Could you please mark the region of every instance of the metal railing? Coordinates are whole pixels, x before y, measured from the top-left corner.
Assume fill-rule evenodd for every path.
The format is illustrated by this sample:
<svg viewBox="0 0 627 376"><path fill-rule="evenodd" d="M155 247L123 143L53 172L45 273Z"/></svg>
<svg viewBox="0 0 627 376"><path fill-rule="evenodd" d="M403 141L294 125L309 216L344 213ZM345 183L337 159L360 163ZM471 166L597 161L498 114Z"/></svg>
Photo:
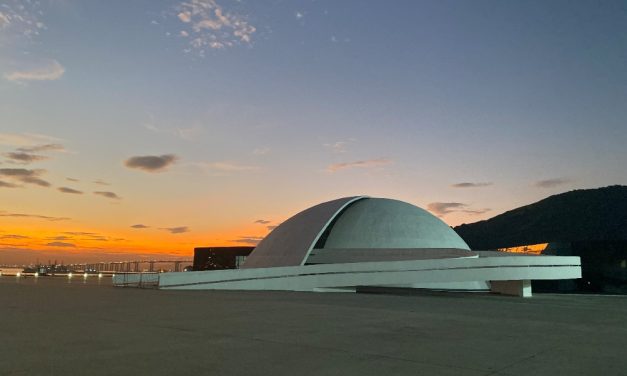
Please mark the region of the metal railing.
<svg viewBox="0 0 627 376"><path fill-rule="evenodd" d="M126 287L149 288L157 288L159 284L160 273L155 273L147 272L145 273L127 273L117 274L112 277L112 282L114 286L119 287Z"/></svg>

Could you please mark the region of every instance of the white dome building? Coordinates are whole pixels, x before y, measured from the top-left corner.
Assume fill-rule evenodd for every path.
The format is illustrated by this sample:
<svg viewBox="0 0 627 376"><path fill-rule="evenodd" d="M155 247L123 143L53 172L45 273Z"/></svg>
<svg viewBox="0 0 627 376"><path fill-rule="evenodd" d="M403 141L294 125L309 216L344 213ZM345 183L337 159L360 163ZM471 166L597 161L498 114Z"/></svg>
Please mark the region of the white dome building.
<svg viewBox="0 0 627 376"><path fill-rule="evenodd" d="M456 255L469 257L473 254L466 243L445 223L425 210L404 202L388 199L359 196L338 199L314 206L295 215L280 225L261 241L246 261L243 268L254 268L354 262L403 260L448 257Z"/></svg>
<svg viewBox="0 0 627 376"><path fill-rule="evenodd" d="M313 206L291 217L276 228L260 242L244 263L242 269L177 273L165 273L159 276L159 287L166 289L220 289L318 291L355 291L361 287L403 287L439 289L488 290L501 293L523 296L531 296L531 279L569 279L581 277L580 258L572 256L533 256L484 251L471 251L468 246L448 225L426 211L405 202L389 199L357 196L338 199Z"/></svg>

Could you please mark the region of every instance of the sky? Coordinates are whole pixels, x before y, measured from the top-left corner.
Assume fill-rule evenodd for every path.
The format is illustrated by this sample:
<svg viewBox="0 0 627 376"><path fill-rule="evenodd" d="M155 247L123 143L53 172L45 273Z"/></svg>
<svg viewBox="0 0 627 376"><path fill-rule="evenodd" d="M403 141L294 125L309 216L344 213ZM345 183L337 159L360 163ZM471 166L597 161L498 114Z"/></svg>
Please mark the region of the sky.
<svg viewBox="0 0 627 376"><path fill-rule="evenodd" d="M291 215L315 204L345 196L363 195L400 199L428 210L451 226L479 221L563 191L627 183L627 3L623 1L237 1L215 0L159 1L0 0L0 264L58 261L71 262L190 258L195 246L252 245Z"/></svg>

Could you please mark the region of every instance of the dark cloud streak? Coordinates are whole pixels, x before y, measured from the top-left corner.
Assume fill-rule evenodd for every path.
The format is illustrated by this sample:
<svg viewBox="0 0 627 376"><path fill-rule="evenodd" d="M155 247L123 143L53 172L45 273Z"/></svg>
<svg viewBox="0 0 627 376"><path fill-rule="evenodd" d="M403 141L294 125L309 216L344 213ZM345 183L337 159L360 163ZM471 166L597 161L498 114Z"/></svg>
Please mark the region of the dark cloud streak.
<svg viewBox="0 0 627 376"><path fill-rule="evenodd" d="M170 232L172 234L177 234L189 232L191 230L186 226L177 226L179 227L160 228L160 230L162 230Z"/></svg>
<svg viewBox="0 0 627 376"><path fill-rule="evenodd" d="M0 217L26 218L41 219L51 221L61 221L68 220L71 218L65 217L54 217L42 215L33 214L13 213L9 213L2 211L0 211Z"/></svg>
<svg viewBox="0 0 627 376"><path fill-rule="evenodd" d="M63 193L76 194L84 194L82 193L84 192L80 191L67 187L59 187L58 190Z"/></svg>
<svg viewBox="0 0 627 376"><path fill-rule="evenodd" d="M477 183L469 182L462 182L460 183L452 184L451 187L456 188L472 188L485 187L493 185L493 183L491 182L475 182Z"/></svg>
<svg viewBox="0 0 627 376"><path fill-rule="evenodd" d="M3 182L5 181L0 181L0 188L14 188L19 187L16 185L11 183Z"/></svg>
<svg viewBox="0 0 627 376"><path fill-rule="evenodd" d="M10 152L3 155L11 161L22 164L27 164L48 159L49 157L33 154L22 152Z"/></svg>
<svg viewBox="0 0 627 376"><path fill-rule="evenodd" d="M121 197L116 194L116 193L108 191L95 191L94 194L97 195L107 198L112 199L121 200Z"/></svg>
<svg viewBox="0 0 627 376"><path fill-rule="evenodd" d="M535 182L534 186L541 188L551 188L566 184L571 182L571 180L566 178L554 178L550 179L542 180Z"/></svg>
<svg viewBox="0 0 627 376"><path fill-rule="evenodd" d="M51 242L46 244L47 246L60 247L67 247L72 248L76 247L76 245L72 243L56 241L55 242Z"/></svg>
<svg viewBox="0 0 627 376"><path fill-rule="evenodd" d="M0 170L0 176L10 179L14 181L19 182L26 184L31 184L43 187L49 187L52 185L39 177L48 171L41 169L34 170L19 168L4 168Z"/></svg>
<svg viewBox="0 0 627 376"><path fill-rule="evenodd" d="M22 235L14 234L9 234L1 236L0 235L0 239L8 240L6 239L16 240L31 239L29 238L31 237Z"/></svg>
<svg viewBox="0 0 627 376"><path fill-rule="evenodd" d="M155 156L135 156L128 159L124 162L125 166L129 168L138 169L148 172L161 172L174 163L178 160L178 156L171 154L165 154L167 155Z"/></svg>

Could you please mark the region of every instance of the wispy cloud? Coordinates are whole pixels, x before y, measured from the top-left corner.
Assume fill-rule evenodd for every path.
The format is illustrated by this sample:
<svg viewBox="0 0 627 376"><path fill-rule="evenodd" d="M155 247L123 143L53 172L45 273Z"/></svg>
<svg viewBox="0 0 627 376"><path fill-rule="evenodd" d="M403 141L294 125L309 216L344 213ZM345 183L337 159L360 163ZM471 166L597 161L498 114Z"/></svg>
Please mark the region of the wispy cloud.
<svg viewBox="0 0 627 376"><path fill-rule="evenodd" d="M177 226L179 227L160 228L160 230L162 230L170 232L172 234L178 234L185 233L190 231L189 227L185 226Z"/></svg>
<svg viewBox="0 0 627 376"><path fill-rule="evenodd" d="M162 134L174 136L187 141L192 141L196 139L204 130L204 128L198 125L194 125L189 127L177 127L171 128L159 127L154 125L155 119L151 114L150 116L150 122L142 124L144 128L150 131L158 134Z"/></svg>
<svg viewBox="0 0 627 376"><path fill-rule="evenodd" d="M60 143L62 140L58 138L42 134L24 133L0 133L0 144L5 145L18 147L17 151L30 153L31 152L54 151L63 151L65 150Z"/></svg>
<svg viewBox="0 0 627 376"><path fill-rule="evenodd" d="M14 234L6 234L8 235L4 235L0 236L0 239L5 240L18 240L31 239L29 238L31 237L22 235Z"/></svg>
<svg viewBox="0 0 627 376"><path fill-rule="evenodd" d="M73 189L68 187L59 187L58 190L63 193L76 194L83 194L83 192L78 190Z"/></svg>
<svg viewBox="0 0 627 376"><path fill-rule="evenodd" d="M433 202L428 204L427 209L431 212L435 214L439 217L442 217L448 214L455 212L461 212L469 214L477 215L485 213L492 210L488 208L480 209L470 209L468 204L456 202Z"/></svg>
<svg viewBox="0 0 627 376"><path fill-rule="evenodd" d="M252 245L257 245L263 238L264 237L250 236L242 236L237 239L231 240L234 242L238 243L242 243Z"/></svg>
<svg viewBox="0 0 627 376"><path fill-rule="evenodd" d="M14 188L18 187L18 185L11 183L5 182L0 180L0 188Z"/></svg>
<svg viewBox="0 0 627 376"><path fill-rule="evenodd" d="M355 142L355 139L351 139L353 138L343 141L338 141L330 143L327 143L323 144L324 147L330 150L334 153L339 154L346 153L347 151L347 146Z"/></svg>
<svg viewBox="0 0 627 376"><path fill-rule="evenodd" d="M48 61L42 62L35 66L29 69L15 71L4 74L4 79L15 82L40 81L59 80L65 72L65 68L56 60L50 60Z"/></svg>
<svg viewBox="0 0 627 376"><path fill-rule="evenodd" d="M270 225L266 226L267 229L271 231L272 230L273 230L279 226L277 225Z"/></svg>
<svg viewBox="0 0 627 376"><path fill-rule="evenodd" d="M551 188L563 185L572 182L572 180L567 178L553 178L551 179L541 180L534 183L534 186L541 188Z"/></svg>
<svg viewBox="0 0 627 376"><path fill-rule="evenodd" d="M11 20L8 15L6 15L2 12L0 12L0 29L8 28L11 23Z"/></svg>
<svg viewBox="0 0 627 376"><path fill-rule="evenodd" d="M21 134L0 134L0 144L18 147L12 152L2 153L9 163L20 164L28 164L50 159L50 157L45 155L41 155L38 153L55 152L66 152L65 148L60 143L41 143L55 138L43 135Z"/></svg>
<svg viewBox="0 0 627 376"><path fill-rule="evenodd" d="M377 158L379 159L363 160L351 162L339 163L332 164L327 167L327 171L332 172L336 172L342 170L357 168L366 169L381 167L394 163L391 159L383 158Z"/></svg>
<svg viewBox="0 0 627 376"><path fill-rule="evenodd" d="M178 34L183 38L188 39L188 48L185 52L195 51L199 56L204 57L206 49L221 49L243 44L249 45L252 40L252 35L256 32L256 28L249 24L248 20L242 15L227 11L223 8L214 0L188 0L179 4L176 8L176 16L180 22L182 29Z"/></svg>
<svg viewBox="0 0 627 376"><path fill-rule="evenodd" d="M49 240L55 240L59 241L70 240L72 239L72 237L66 236L56 236L47 238Z"/></svg>
<svg viewBox="0 0 627 376"><path fill-rule="evenodd" d="M254 223L261 224L268 224L272 221L261 219L259 219L254 222Z"/></svg>
<svg viewBox="0 0 627 376"><path fill-rule="evenodd" d="M142 170L148 172L161 172L174 163L178 160L178 156L171 154L165 154L167 155L155 156L135 156L128 159L124 163L126 167L136 169Z"/></svg>
<svg viewBox="0 0 627 376"><path fill-rule="evenodd" d="M192 164L201 168L206 171L234 172L238 172L255 171L259 170L259 167L248 165L240 164L236 162L220 161L222 162L197 162Z"/></svg>
<svg viewBox="0 0 627 376"><path fill-rule="evenodd" d="M9 152L3 154L7 159L13 162L23 164L27 164L48 159L50 157L40 155L25 153L27 152Z"/></svg>
<svg viewBox="0 0 627 376"><path fill-rule="evenodd" d="M107 182L100 179L98 179L92 182L99 185L108 186L111 184Z"/></svg>
<svg viewBox="0 0 627 376"><path fill-rule="evenodd" d="M132 225L129 227L136 229L145 229L151 227L143 224L134 224L136 225Z"/></svg>
<svg viewBox="0 0 627 376"><path fill-rule="evenodd" d="M4 33L7 38L20 40L21 39L30 40L35 36L39 35L42 30L46 29L45 24L40 19L43 13L40 1L23 1L9 0L0 4L0 32Z"/></svg>
<svg viewBox="0 0 627 376"><path fill-rule="evenodd" d="M0 217L26 218L39 219L50 221L61 221L68 220L71 218L65 217L55 217L43 215L35 214L13 213L2 211L0 211Z"/></svg>
<svg viewBox="0 0 627 376"><path fill-rule="evenodd" d="M99 236L99 234L97 233L92 232L76 231L64 231L63 234L75 236Z"/></svg>
<svg viewBox="0 0 627 376"><path fill-rule="evenodd" d="M451 187L456 188L472 188L485 187L493 185L493 183L491 182L462 182L460 183L452 184Z"/></svg>
<svg viewBox="0 0 627 376"><path fill-rule="evenodd" d="M350 43L351 41L351 39L346 37L341 37L334 35L332 35L330 39L331 42L334 43Z"/></svg>
<svg viewBox="0 0 627 376"><path fill-rule="evenodd" d="M66 247L73 248L77 246L73 243L66 242L54 241L55 242L50 242L46 244L47 246L58 247Z"/></svg>
<svg viewBox="0 0 627 376"><path fill-rule="evenodd" d="M41 152L46 152L50 151L59 152L66 152L64 146L58 143L48 143L46 144L42 144L31 146L25 147L21 147L17 149L20 152L26 153Z"/></svg>
<svg viewBox="0 0 627 376"><path fill-rule="evenodd" d="M95 191L94 194L97 195L107 198L112 199L121 200L121 197L116 194L116 193L108 191Z"/></svg>
<svg viewBox="0 0 627 376"><path fill-rule="evenodd" d="M452 212L458 211L468 206L462 203L454 202L434 202L428 204L427 209L432 212L438 216L443 216Z"/></svg>
<svg viewBox="0 0 627 376"><path fill-rule="evenodd" d="M270 148L266 147L261 147L253 150L253 154L259 156L263 155L267 155L271 150Z"/></svg>
<svg viewBox="0 0 627 376"><path fill-rule="evenodd" d="M113 240L124 240L122 239L114 239L106 235L98 233L81 231L66 231L61 233L64 235L55 236L52 240L61 240L84 241L96 241L105 242Z"/></svg>
<svg viewBox="0 0 627 376"><path fill-rule="evenodd" d="M18 169L8 168L0 169L0 177L6 178L18 183L28 184L35 185L43 187L48 187L52 185L50 183L40 178L40 176L46 173L46 170L40 169L33 170L20 168Z"/></svg>
<svg viewBox="0 0 627 376"><path fill-rule="evenodd" d="M66 177L66 180L72 182L78 182L81 180L77 179L68 177Z"/></svg>

